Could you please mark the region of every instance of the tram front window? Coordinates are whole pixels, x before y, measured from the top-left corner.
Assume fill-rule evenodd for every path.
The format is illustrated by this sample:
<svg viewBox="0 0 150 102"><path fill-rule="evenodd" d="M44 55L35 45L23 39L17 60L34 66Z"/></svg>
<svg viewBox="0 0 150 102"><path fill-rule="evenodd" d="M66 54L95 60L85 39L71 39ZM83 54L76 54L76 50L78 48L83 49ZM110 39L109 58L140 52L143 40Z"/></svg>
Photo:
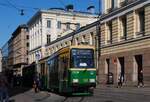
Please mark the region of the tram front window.
<svg viewBox="0 0 150 102"><path fill-rule="evenodd" d="M72 49L71 52L71 68L94 68L94 50L92 49Z"/></svg>

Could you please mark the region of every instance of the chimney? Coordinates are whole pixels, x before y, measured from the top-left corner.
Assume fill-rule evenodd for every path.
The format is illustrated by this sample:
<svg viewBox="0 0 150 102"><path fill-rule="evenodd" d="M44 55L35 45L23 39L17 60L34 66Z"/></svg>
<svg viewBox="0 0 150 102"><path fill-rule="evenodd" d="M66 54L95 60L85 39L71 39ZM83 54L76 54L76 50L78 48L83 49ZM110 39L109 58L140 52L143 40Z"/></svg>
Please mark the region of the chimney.
<svg viewBox="0 0 150 102"><path fill-rule="evenodd" d="M95 12L95 7L93 6L89 6L87 9L88 12L94 14Z"/></svg>
<svg viewBox="0 0 150 102"><path fill-rule="evenodd" d="M69 11L73 11L74 8L72 4L70 4L66 6L66 10Z"/></svg>

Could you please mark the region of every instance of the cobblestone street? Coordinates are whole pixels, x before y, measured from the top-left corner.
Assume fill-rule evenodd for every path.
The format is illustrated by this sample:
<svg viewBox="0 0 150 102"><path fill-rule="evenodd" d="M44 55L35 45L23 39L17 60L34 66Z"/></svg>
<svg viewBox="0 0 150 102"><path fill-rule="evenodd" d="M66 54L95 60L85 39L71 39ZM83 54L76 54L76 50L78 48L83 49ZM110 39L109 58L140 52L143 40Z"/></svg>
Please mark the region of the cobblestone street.
<svg viewBox="0 0 150 102"><path fill-rule="evenodd" d="M65 97L61 96L51 93L42 91L38 93L34 93L34 91L33 90L29 90L24 92L11 97L10 100L13 102L149 102L150 98L150 88L146 87L146 88L126 87L122 88L106 87L100 87L96 89L95 88L95 92L93 96L75 97Z"/></svg>

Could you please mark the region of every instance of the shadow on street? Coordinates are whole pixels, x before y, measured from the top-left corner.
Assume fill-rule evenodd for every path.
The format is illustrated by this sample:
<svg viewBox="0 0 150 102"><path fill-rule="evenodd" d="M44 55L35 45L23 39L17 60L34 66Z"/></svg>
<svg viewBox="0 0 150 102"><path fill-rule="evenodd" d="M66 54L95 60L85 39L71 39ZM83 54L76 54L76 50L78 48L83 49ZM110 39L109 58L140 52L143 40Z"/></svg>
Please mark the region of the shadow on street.
<svg viewBox="0 0 150 102"><path fill-rule="evenodd" d="M16 87L12 88L10 88L8 89L9 95L9 97L11 97L25 92L31 89L32 88L22 87ZM9 101L12 102L14 102L14 100Z"/></svg>

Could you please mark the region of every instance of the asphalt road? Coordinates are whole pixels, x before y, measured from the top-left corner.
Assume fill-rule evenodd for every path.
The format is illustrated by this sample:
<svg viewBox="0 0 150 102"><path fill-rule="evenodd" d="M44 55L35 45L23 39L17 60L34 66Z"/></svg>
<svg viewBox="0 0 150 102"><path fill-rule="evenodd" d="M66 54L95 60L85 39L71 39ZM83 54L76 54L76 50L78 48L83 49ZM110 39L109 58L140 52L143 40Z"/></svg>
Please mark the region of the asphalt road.
<svg viewBox="0 0 150 102"><path fill-rule="evenodd" d="M145 88L127 87L123 88L105 87L100 87L95 89L94 94L93 96L89 96L75 97L65 97L58 95L57 95L53 93L47 92L42 91L38 93L34 93L34 91L33 90L29 90L11 97L10 100L13 102L150 102L150 89L149 87Z"/></svg>

